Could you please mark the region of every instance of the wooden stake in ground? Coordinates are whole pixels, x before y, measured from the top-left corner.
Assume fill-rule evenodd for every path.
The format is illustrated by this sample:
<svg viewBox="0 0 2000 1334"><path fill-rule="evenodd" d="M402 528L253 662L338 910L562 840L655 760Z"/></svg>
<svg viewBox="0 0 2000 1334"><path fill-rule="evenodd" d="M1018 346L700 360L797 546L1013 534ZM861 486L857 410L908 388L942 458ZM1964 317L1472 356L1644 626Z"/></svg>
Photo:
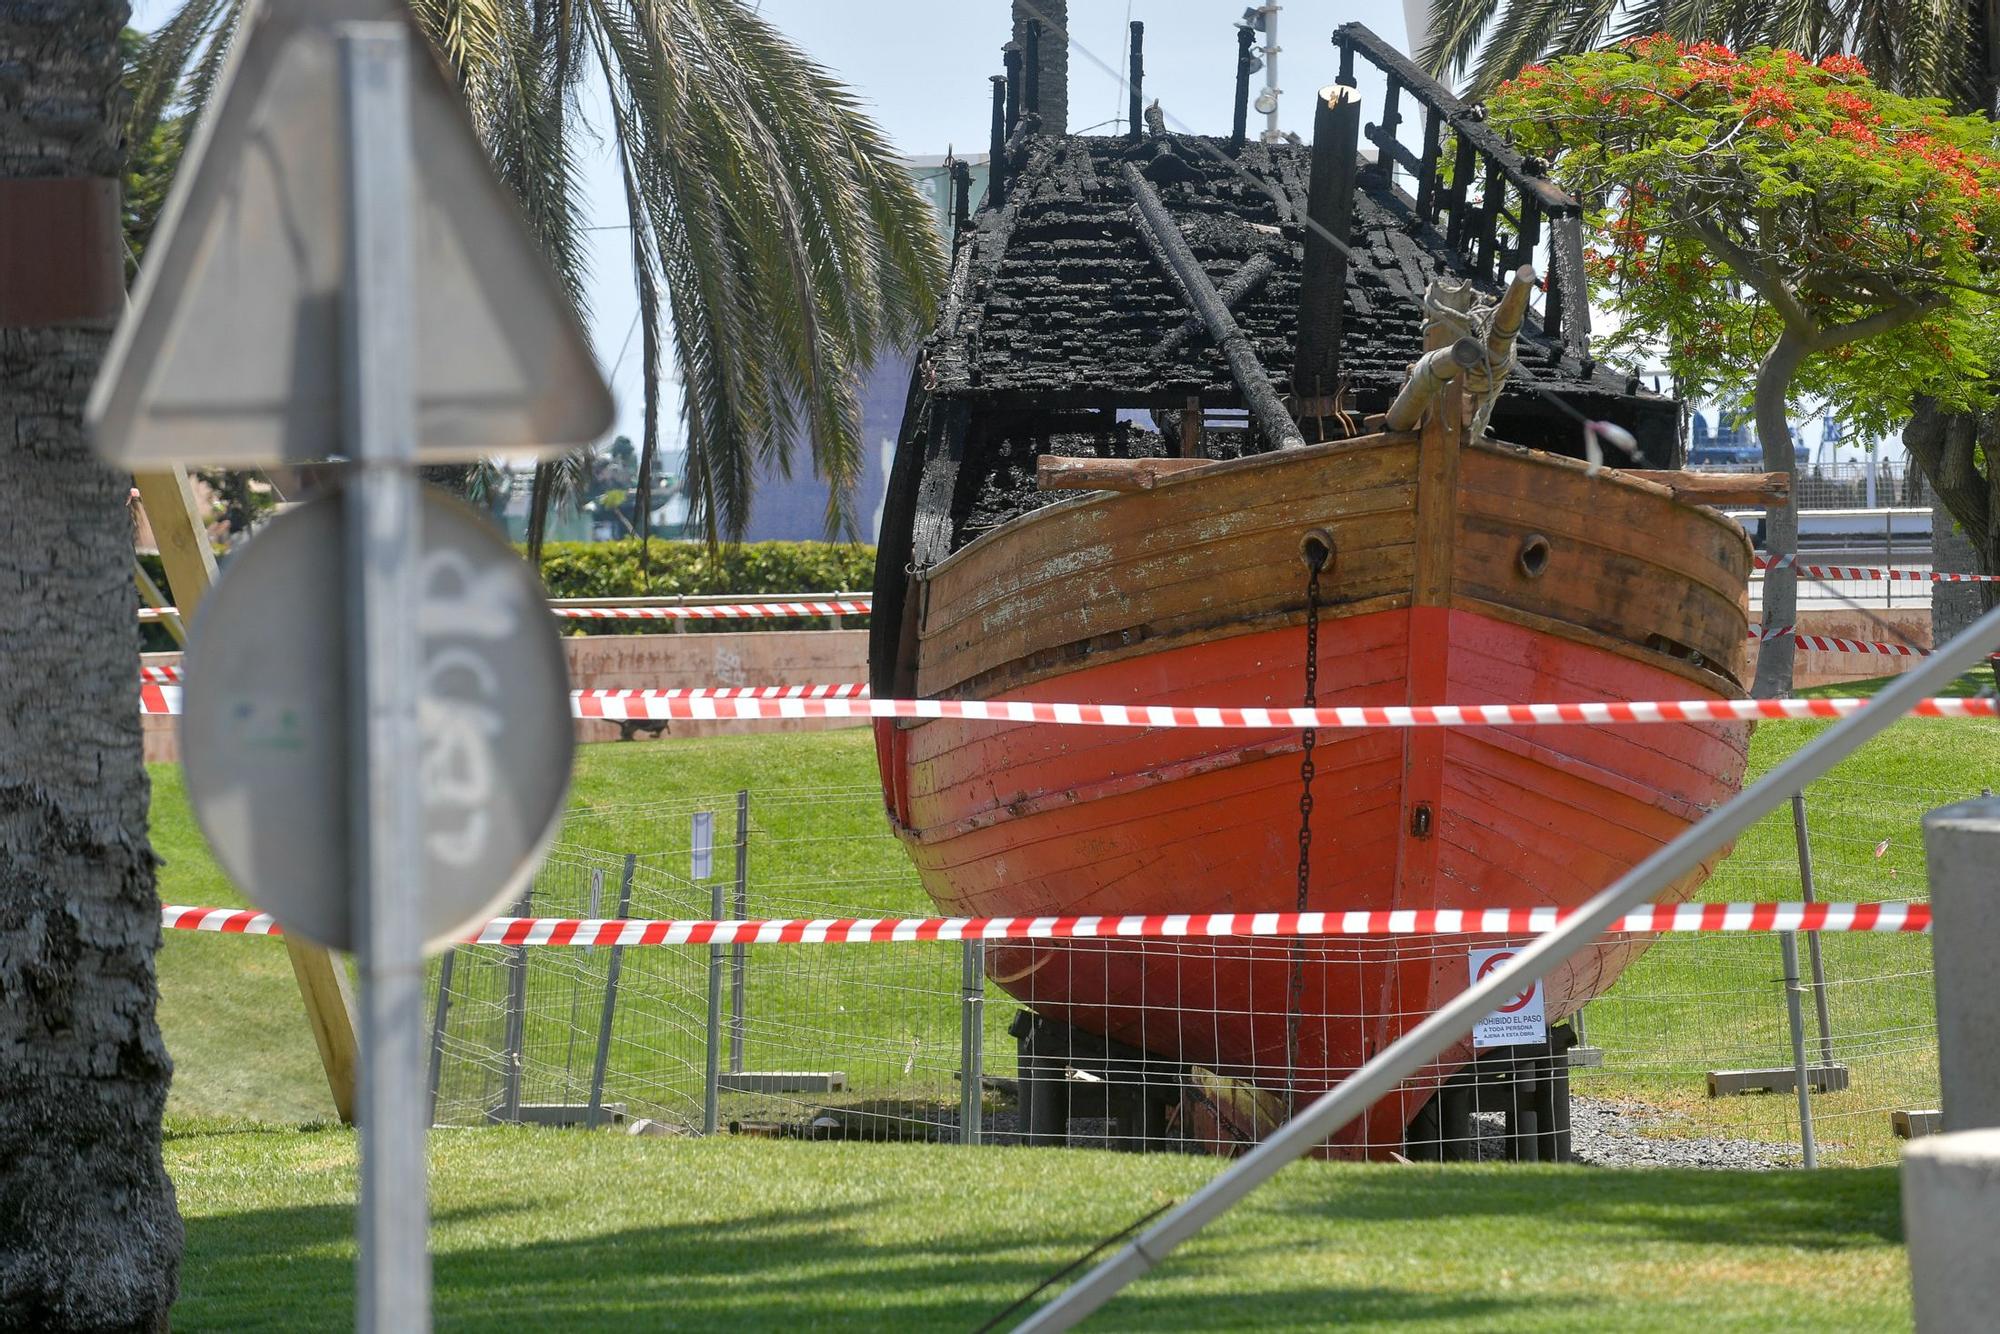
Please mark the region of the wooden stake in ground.
<svg viewBox="0 0 2000 1334"><path fill-rule="evenodd" d="M352 998L345 966L324 948L287 936L285 943L337 1114L342 1123L353 1123L358 1051ZM192 486L184 468L175 465L170 471L133 475L160 551L171 594L184 625L192 625L195 611L216 576L214 555L197 514Z"/></svg>

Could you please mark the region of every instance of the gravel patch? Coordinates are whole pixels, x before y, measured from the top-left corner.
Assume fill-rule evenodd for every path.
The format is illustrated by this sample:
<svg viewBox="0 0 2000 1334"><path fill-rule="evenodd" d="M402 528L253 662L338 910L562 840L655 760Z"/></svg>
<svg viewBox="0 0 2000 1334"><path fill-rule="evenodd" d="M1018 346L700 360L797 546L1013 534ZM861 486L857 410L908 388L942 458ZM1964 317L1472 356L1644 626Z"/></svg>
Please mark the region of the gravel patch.
<svg viewBox="0 0 2000 1334"><path fill-rule="evenodd" d="M1688 1122L1684 1115L1644 1104L1574 1096L1571 1102L1572 1153L1575 1162L1594 1166L1699 1168L1760 1171L1798 1166L1801 1157L1798 1145L1718 1136L1674 1137L1675 1128Z"/></svg>

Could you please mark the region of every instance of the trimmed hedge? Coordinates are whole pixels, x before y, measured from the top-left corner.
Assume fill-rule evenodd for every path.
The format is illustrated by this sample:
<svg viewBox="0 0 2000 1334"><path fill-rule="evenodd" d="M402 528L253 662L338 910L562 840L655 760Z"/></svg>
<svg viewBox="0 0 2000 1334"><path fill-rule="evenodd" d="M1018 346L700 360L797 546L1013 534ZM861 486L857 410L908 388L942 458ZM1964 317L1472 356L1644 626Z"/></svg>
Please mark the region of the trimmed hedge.
<svg viewBox="0 0 2000 1334"><path fill-rule="evenodd" d="M653 540L646 574L641 576L637 539L615 541L550 543L545 546L541 573L550 598L704 595L732 595L750 598L868 591L874 582L875 549L872 545L776 541L725 546L712 551L705 543ZM824 628L830 623L825 618L682 622L687 631ZM597 622L567 624L569 633L658 633L671 628L671 622ZM843 618L842 627L866 626L866 617Z"/></svg>
<svg viewBox="0 0 2000 1334"><path fill-rule="evenodd" d="M647 577L641 577L637 539L603 542L558 542L545 545L541 574L550 598L586 598L693 595L736 595L748 599L789 595L867 592L873 585L875 549L872 545L817 542L760 542L711 549L704 543L654 539L650 547ZM709 620L681 622L687 632L734 630L827 628L831 622L824 618L759 619L752 621ZM659 633L672 630L674 623L659 621L565 621L565 633ZM177 648L166 630L153 622L142 625L142 646L150 652ZM140 558L160 587L167 587L159 556L148 553ZM867 617L842 619L843 628L865 627Z"/></svg>

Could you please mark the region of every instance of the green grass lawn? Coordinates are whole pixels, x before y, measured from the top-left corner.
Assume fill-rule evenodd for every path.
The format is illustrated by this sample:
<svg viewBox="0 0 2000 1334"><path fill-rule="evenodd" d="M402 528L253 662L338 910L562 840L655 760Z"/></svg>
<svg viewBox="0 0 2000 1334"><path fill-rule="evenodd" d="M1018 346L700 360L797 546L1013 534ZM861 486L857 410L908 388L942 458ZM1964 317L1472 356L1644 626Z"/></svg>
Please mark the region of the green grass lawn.
<svg viewBox="0 0 2000 1334"><path fill-rule="evenodd" d="M439 1325L657 1327L971 1328L1137 1214L1196 1189L1218 1168L1214 1159L916 1145L665 1139L505 1128L432 1137ZM1095 1327L1631 1329L1904 1328L1909 1318L1893 1171L1881 1168L1759 1175L1494 1167L1417 1168L1303 1162L1119 1300ZM166 1153L189 1229L180 1328L341 1327L351 1322L353 1135L306 1125L331 1113L283 950L273 942L172 933L160 952L161 1021L177 1064ZM751 913L925 911L926 903L880 819L868 733L858 730L585 747L579 754L565 841L571 848L643 851L633 913L691 912L707 895L685 879L689 812L716 810L718 873L730 874L734 791L753 789ZM1789 1097L1709 1102L1697 1094L1702 1070L1784 1052L1775 940L1670 938L1590 1010L1591 1035L1623 1068L1582 1080L1580 1092L1644 1099L1675 1114L1655 1132L1789 1135ZM829 1031L872 1086L948 1103L957 1056L951 946L927 946L873 981L833 971L889 956L858 948L751 951L751 1069L806 1058ZM1921 810L2000 782L2000 726L1904 721L1810 795L1822 898L1922 897ZM1827 943L1836 1036L1857 1088L1818 1102L1834 1162L1881 1162L1894 1153L1880 1110L1934 1097L1927 940L1833 938ZM528 1044L538 1070L565 1072L527 1097L570 1098L604 956L539 950ZM153 837L169 902L237 905L189 818L177 768L154 768ZM1749 833L1703 895L1711 900L1796 897L1788 814ZM706 961L694 951L629 951L626 994L695 1010ZM663 1074L699 1062L699 1034L621 1026L613 1064ZM545 876L540 912L577 912L595 867L615 894L619 864L567 853ZM1773 724L1754 736L1753 776L1805 742L1821 724ZM989 1069L1011 1060L999 1004L988 1019ZM490 983L503 978L499 951L460 955ZM475 1026L494 995L471 986L465 1008ZM816 1031L789 1046L788 1016L803 1013Z"/></svg>
<svg viewBox="0 0 2000 1334"><path fill-rule="evenodd" d="M666 1140L504 1128L432 1137L436 1309L440 1329L973 1329L1102 1238L1159 1205L1186 1197L1217 1169L1212 1159L1088 1152L739 1140ZM1718 1173L1581 1171L1558 1168L1419 1168L1301 1162L1117 1298L1089 1326L1102 1329L1390 1327L1406 1330L1907 1329L1909 1310L1894 1173L1883 1168L1741 1178ZM171 1130L166 1152L188 1232L176 1329L341 1328L352 1324L354 1136L342 1130L275 1131L186 1123Z"/></svg>

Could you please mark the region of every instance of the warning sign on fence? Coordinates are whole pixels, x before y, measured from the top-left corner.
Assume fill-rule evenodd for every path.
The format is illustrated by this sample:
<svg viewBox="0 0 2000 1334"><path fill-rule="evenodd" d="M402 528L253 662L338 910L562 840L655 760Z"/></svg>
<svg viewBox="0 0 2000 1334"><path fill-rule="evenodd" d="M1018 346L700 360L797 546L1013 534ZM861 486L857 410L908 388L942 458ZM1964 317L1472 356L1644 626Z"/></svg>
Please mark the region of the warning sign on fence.
<svg viewBox="0 0 2000 1334"><path fill-rule="evenodd" d="M1504 1003L1478 1022L1473 1032L1473 1043L1476 1050L1505 1046L1529 1044L1547 1041L1547 1031L1544 988L1538 979L1527 989ZM1511 948L1470 950L1468 956L1470 982L1475 983L1510 962L1519 951Z"/></svg>

